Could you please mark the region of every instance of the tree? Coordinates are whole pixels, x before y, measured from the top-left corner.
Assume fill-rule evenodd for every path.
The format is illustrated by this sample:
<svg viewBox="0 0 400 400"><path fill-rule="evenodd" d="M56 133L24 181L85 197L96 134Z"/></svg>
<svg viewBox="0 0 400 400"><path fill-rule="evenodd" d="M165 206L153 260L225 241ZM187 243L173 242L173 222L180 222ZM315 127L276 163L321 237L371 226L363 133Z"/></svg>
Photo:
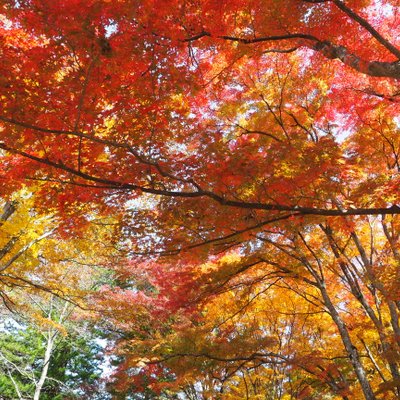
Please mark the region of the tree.
<svg viewBox="0 0 400 400"><path fill-rule="evenodd" d="M399 54L390 39L396 36L394 4L386 1L387 13L377 18L384 33L378 33L362 15L375 9L372 2L365 2L353 10L339 0L322 2L293 0L282 5L275 2L252 2L246 7L241 2L188 4L174 8L162 1L129 5L120 3L116 6L100 1L86 3L68 2L61 6L41 1L6 3L3 7L3 95L7 98L2 119L6 133L2 146L12 154L9 160L18 160L18 168L12 169L11 161L4 164L9 177L14 176L17 185L27 170L30 178L52 182L54 189L64 180L70 182L71 190L53 196L57 203L89 202L103 193L107 197L115 191L129 192L121 199L136 197L134 192L162 195L178 200L183 198L203 200L234 208L286 211L304 214L341 215L344 210L326 210L318 204L308 205L261 200L233 199L218 186L215 174L208 172L203 162L227 162L226 130L236 136L269 137L273 142L266 147L288 145L282 125L295 124L297 131L302 129L302 118L294 111L282 116L268 110L269 102L273 112L278 107L265 96L260 106L282 132L274 139L256 118L252 118L251 128L237 126L237 122L211 118L229 98L259 98L265 89L265 80L254 87L254 74L265 74L276 56L269 53L288 51L284 44L291 40L299 47L315 50L314 54L302 49L279 58L296 64L298 79L314 76L304 92L318 91L321 106L314 98L310 118L318 111L317 126L322 137L330 116L334 124L342 121L334 115L351 105L360 113L346 93L356 81L361 93L353 91L369 114L379 106L393 113L392 101L397 91L390 92L391 79L373 79L369 64L394 70L397 64L388 62ZM348 215L398 213L398 209L370 209L358 205L347 211ZM349 39L359 36L362 40L334 50L329 47L343 37ZM345 64L353 65L355 72L340 65L326 63L326 58L331 59L336 55ZM285 65L274 68L278 79L286 75ZM359 59L364 55L359 47L368 48L370 61ZM277 49L267 47L271 40L285 43ZM247 83L242 68L255 72ZM330 66L339 72L334 76L323 65ZM208 154L210 158L201 162L198 153ZM218 139L218 143L207 143L207 137ZM362 54L358 57L348 54L356 50ZM352 124L360 123L351 112ZM11 144L15 137L21 144L17 146ZM128 45L135 36L134 47ZM317 30L321 38L312 36ZM337 92L345 92L340 100ZM338 106L332 104L333 94ZM176 142L184 147L173 147ZM215 161L210 157L215 150ZM87 190L78 190L83 184Z"/></svg>
<svg viewBox="0 0 400 400"><path fill-rule="evenodd" d="M79 232L89 213L120 215L127 253L131 257L147 256L145 266L136 261L118 267L125 289L102 292L99 301L107 304L122 329L131 329L142 340L177 329L171 321L160 327L161 314L189 313L190 325L205 317L208 302L220 297L217 289L233 282L248 289L251 297L267 289L276 278L283 285L276 297L296 294L296 304L309 303L328 316L320 341L330 343L339 353L325 358L345 359L341 366L319 363L324 376L305 365L305 379L315 376L334 394L345 398L348 388L356 396L374 400L385 389L385 395L399 396L398 345L398 277L399 151L397 108L399 71L398 26L398 2L320 0L191 2L151 1L130 2L66 1L60 4L42 0L3 3L1 81L3 135L1 142L5 180L4 191L9 192L25 182L40 182L38 196L43 207L57 207L66 233ZM247 360L206 353L224 364L260 361L255 341L256 357ZM122 305L125 298L138 304L137 313L127 312ZM367 338L354 330L347 314L353 311L355 327L372 333ZM238 333L239 322L227 343L249 338ZM304 340L313 352L316 340L307 333ZM159 255L179 257L179 262L155 259ZM233 254L240 260L232 262L217 261ZM204 360L204 353L197 351L192 356ZM166 358L155 351L158 363ZM244 325L250 328L251 311ZM149 325L143 333L142 321Z"/></svg>
<svg viewBox="0 0 400 400"><path fill-rule="evenodd" d="M2 372L1 383L1 394L4 399L27 398L53 399L80 398L84 395L94 397L97 390L96 386L100 386L100 376L101 372L100 365L102 361L101 356L102 350L88 334L80 334L71 330L71 323L66 327L64 321L54 321L54 326L40 327L34 324L28 324L24 321L16 325L12 318L8 318L9 323L0 336L2 347L0 355L0 368ZM64 323L60 334L60 325L56 326L59 322ZM68 331L68 335L64 337L66 328Z"/></svg>
<svg viewBox="0 0 400 400"><path fill-rule="evenodd" d="M3 212L1 217L0 232L0 296L4 305L8 308L31 316L36 313L35 307L30 307L31 302L25 299L29 295L47 298L49 294L68 301L83 308L87 306L86 301L97 282L109 261L109 257L117 257L117 251L113 246L113 235L116 221L85 215L90 221L80 235L68 238L61 228L60 221L55 212L46 212L35 206L35 194L33 186L32 191L24 190L13 193L9 201L1 201ZM92 245L98 241L95 249Z"/></svg>
<svg viewBox="0 0 400 400"><path fill-rule="evenodd" d="M95 398L100 381L100 360L93 359L100 348L88 332L84 336L84 319L91 320L93 312L90 299L101 279L107 275L103 272L110 257L117 255L110 239L114 226L112 221L91 217L91 222L81 234L69 238L61 231L59 222L54 214L41 212L34 205L35 191L23 190L12 195L12 200L4 203L0 229L1 266L0 281L1 311L8 310L4 315L4 320L14 322L5 326L1 338L3 345L0 354L0 366L3 372L0 393L4 398L31 398L35 400L50 398L75 398L88 393ZM96 240L100 242L94 248Z"/></svg>
<svg viewBox="0 0 400 400"><path fill-rule="evenodd" d="M316 231L312 236L309 231L290 234L274 231L272 241L270 234L265 231L261 240L268 243L260 248L249 258L236 255L203 265L192 271L192 283L186 285L181 278L171 281L175 271L173 265L166 265L158 281L153 281L161 293L154 299L150 298L144 303L154 316L149 328L139 330L133 322L130 329L136 333L135 337L122 341L120 350L126 354L126 362L121 369L121 383L135 371L140 383L140 373L154 377L154 365L162 364L166 370L158 369L159 373L178 377L167 384L153 380L152 387L181 389L194 380L202 378L211 392L206 393L205 398L228 392L225 398L243 398L244 390L228 395L246 377L251 381L251 374L258 376L259 394L273 393L272 387L283 395L297 396L296 391L302 391L304 383L308 386L306 394L311 397L310 388L317 390L313 398L319 398L326 390L339 398L362 398L356 383L357 367L366 373L368 383L386 398L396 398L398 348L396 343L397 315L393 298L383 287L395 284L388 273L390 253L387 241L382 248L374 248L372 253L380 254L379 259L374 261L374 271L379 271L379 279L368 264L363 264L356 245L349 243L352 235L357 244L355 233L343 235L343 243L338 237L332 238L329 230L326 240L332 240L332 251L329 244L311 243L319 238ZM284 383L268 382L270 371L283 370ZM192 309L200 297L202 301L198 308ZM176 309L176 302L181 303L181 310L171 311ZM325 233L322 226L319 241ZM376 232L374 239L380 238Z"/></svg>

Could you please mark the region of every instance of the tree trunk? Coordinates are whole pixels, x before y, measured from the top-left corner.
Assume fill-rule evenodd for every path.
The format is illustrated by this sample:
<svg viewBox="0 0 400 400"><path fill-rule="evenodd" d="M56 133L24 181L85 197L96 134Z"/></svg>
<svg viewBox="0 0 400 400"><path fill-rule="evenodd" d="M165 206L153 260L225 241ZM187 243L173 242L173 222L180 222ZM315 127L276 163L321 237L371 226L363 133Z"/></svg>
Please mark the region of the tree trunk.
<svg viewBox="0 0 400 400"><path fill-rule="evenodd" d="M46 380L51 356L53 350L55 337L56 337L57 333L53 333L50 329L48 335L46 348L45 353L43 360L43 367L41 373L40 378L36 385L35 394L34 392L33 400L39 400L40 398L41 391Z"/></svg>
<svg viewBox="0 0 400 400"><path fill-rule="evenodd" d="M331 301L325 287L323 285L319 288L322 295L325 305L329 311L332 318L338 328L342 341L347 352L362 389L364 396L366 400L377 400L373 392L369 382L367 378L365 370L361 362L359 354L357 349L352 342L346 326L336 309L334 305Z"/></svg>

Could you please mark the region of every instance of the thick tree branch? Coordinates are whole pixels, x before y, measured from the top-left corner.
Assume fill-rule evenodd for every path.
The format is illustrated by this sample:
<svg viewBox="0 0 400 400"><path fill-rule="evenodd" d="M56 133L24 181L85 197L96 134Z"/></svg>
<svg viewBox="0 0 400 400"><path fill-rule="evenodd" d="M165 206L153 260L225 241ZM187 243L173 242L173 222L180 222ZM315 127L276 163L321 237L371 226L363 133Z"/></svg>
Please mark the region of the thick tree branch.
<svg viewBox="0 0 400 400"><path fill-rule="evenodd" d="M4 224L14 213L16 210L17 202L13 201L9 201L8 203L7 201L3 209L3 213L0 216L0 226Z"/></svg>
<svg viewBox="0 0 400 400"><path fill-rule="evenodd" d="M29 249L34 245L52 234L55 230L55 229L49 230L51 231L46 232L28 243L24 246L12 257L4 265L0 265L0 272L2 272L6 269L8 268L19 258Z"/></svg>
<svg viewBox="0 0 400 400"><path fill-rule="evenodd" d="M400 79L400 61L393 62L367 61L351 53L343 46L335 45L328 41L319 41L314 44L313 49L319 52L329 59L338 59L348 66L357 71L370 76L381 77L387 77L396 79Z"/></svg>
<svg viewBox="0 0 400 400"><path fill-rule="evenodd" d="M303 2L317 4L323 3L332 2L342 11L347 15L354 21L355 21L365 29L381 44L390 52L398 58L396 59L400 59L400 50L393 45L386 39L365 19L348 7L345 4L342 0L302 0Z"/></svg>
<svg viewBox="0 0 400 400"><path fill-rule="evenodd" d="M369 32L375 39L400 60L400 50L394 46L387 40L374 28L363 18L357 14L352 10L344 4L344 2L340 0L333 0L333 3L340 9Z"/></svg>
<svg viewBox="0 0 400 400"><path fill-rule="evenodd" d="M299 46L305 46L324 55L327 59L338 59L346 65L359 72L370 76L400 79L400 61L390 62L364 60L358 56L350 53L346 47L340 45L336 45L327 40L321 40L313 35L300 33L272 36L265 36L253 38L245 38L227 35L221 36L217 36L218 39L229 41L237 42L248 45L258 43L291 40L296 40L300 41ZM212 37L211 32L203 32L199 34L183 40L185 42L193 42L205 36ZM391 53L394 54L400 58L400 50L397 49L381 37L380 43L384 42L386 48L390 48ZM295 51L292 47L288 52Z"/></svg>
<svg viewBox="0 0 400 400"><path fill-rule="evenodd" d="M396 205L386 208L353 208L345 210L316 208L291 205L272 204L259 202L248 202L244 201L227 199L226 197L204 189L193 182L187 182L192 184L196 187L196 191L184 191L178 190L158 189L137 184L117 181L112 179L102 178L80 171L59 162L55 162L45 158L38 157L20 150L12 148L0 142L0 148L9 152L68 173L89 182L95 182L116 189L131 191L135 191L168 197L179 198L208 198L213 200L223 206L245 209L285 212L292 212L298 215L340 216L359 215L387 215L400 214L400 207Z"/></svg>

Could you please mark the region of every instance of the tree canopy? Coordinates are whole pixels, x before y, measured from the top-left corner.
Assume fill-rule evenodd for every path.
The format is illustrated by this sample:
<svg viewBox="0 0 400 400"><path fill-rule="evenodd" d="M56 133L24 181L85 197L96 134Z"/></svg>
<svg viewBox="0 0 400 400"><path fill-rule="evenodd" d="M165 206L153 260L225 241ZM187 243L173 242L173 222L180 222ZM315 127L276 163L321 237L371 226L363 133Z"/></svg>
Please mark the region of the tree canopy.
<svg viewBox="0 0 400 400"><path fill-rule="evenodd" d="M77 285L67 284L62 293L54 282L42 278L40 290L66 298L88 312L85 318L100 317L118 362L108 385L114 398L153 398L224 399L396 399L400 394L400 288L399 284L400 144L400 33L399 0L237 0L225 1L203 0L64 0L0 1L0 185L4 206L1 229L7 232L0 255L20 275L10 283L1 275L0 285L11 285L11 291L22 290L14 281L23 278L30 288L38 264L46 265L54 277L67 266L59 256L72 242L82 254L67 256L78 280L82 264L102 263L102 274L94 273L90 290L76 294ZM27 239L21 239L11 221L19 212L35 226ZM30 264L13 263L18 240L27 255L38 247ZM52 217L58 226L48 231L50 249L40 238ZM28 194L19 209L14 199L22 191ZM0 287L5 304L13 297Z"/></svg>

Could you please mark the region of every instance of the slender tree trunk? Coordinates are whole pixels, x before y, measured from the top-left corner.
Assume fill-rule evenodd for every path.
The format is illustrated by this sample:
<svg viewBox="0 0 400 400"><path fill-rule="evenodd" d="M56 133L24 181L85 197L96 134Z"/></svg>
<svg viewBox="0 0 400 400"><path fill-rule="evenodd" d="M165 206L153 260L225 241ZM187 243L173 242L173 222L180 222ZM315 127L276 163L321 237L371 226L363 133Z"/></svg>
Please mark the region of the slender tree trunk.
<svg viewBox="0 0 400 400"><path fill-rule="evenodd" d="M322 286L319 288L322 295L325 305L329 311L332 318L334 322L338 328L342 341L347 352L362 389L364 396L366 400L377 400L373 392L369 382L367 378L365 370L361 362L359 354L357 349L352 342L346 326L336 309L334 305L331 301L325 287Z"/></svg>
<svg viewBox="0 0 400 400"><path fill-rule="evenodd" d="M365 399L368 400L377 400L376 399L371 386L368 380L366 372L360 358L359 352L352 342L350 335L346 326L331 299L327 290L322 270L320 265L319 270L314 268L308 261L305 255L300 252L296 242L293 241L294 248L297 248L298 255L294 255L287 251L286 253L297 260L302 262L306 269L312 276L315 280L314 285L320 292L322 297L323 303L327 309L333 321L337 327L347 354L350 360L362 390ZM278 247L281 251L285 252L282 248Z"/></svg>
<svg viewBox="0 0 400 400"><path fill-rule="evenodd" d="M41 391L47 377L50 360L52 352L54 347L54 343L57 333L52 332L52 330L48 330L48 335L45 353L43 360L43 366L39 380L36 385L35 394L34 392L33 400L39 400L40 398Z"/></svg>

